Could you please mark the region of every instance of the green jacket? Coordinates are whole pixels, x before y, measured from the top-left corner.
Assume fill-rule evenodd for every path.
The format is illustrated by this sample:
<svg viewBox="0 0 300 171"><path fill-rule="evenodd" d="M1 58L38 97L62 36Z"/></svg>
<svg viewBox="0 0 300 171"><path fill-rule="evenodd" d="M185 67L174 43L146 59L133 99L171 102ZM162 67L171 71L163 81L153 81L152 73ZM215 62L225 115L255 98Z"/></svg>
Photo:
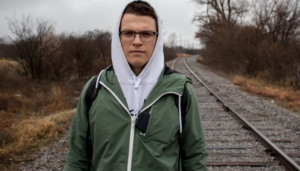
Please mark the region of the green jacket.
<svg viewBox="0 0 300 171"><path fill-rule="evenodd" d="M90 110L90 120L91 138L93 146L92 167L92 171L134 171L178 171L178 166L179 144L178 138L179 124L179 113L176 105L174 96L182 95L184 84L191 81L181 74L161 75L157 83L149 95L140 112L146 111L150 113L150 117L146 133L142 134L139 130L135 128L135 121L131 117L123 94L117 79L113 70L106 69L102 74L100 81L102 86ZM182 137L180 142L182 171L202 171L206 170L207 151L200 116L198 102L192 85L188 83L186 87L188 92L188 104L186 108L186 120L183 128ZM86 114L85 93L91 80L90 79L85 86L81 94L71 128L69 143L69 149L66 162L65 171L81 171L87 169L86 134L88 126L88 122Z"/></svg>

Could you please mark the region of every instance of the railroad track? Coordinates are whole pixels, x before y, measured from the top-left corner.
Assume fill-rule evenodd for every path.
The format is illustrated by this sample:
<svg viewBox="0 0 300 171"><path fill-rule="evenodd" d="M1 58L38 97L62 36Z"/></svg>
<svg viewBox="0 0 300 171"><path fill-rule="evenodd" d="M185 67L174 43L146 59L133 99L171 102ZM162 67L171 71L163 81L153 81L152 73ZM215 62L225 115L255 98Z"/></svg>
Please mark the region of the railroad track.
<svg viewBox="0 0 300 171"><path fill-rule="evenodd" d="M289 133L285 128L281 128L274 122L266 115L252 113L241 106L228 96L227 92L222 91L215 85L202 78L200 74L192 70L189 64L189 57L176 59L170 64L172 68L195 80L193 86L196 92L199 102L202 124L204 131L207 144L208 156L208 170L283 170L300 171L300 142L296 139L286 138Z"/></svg>

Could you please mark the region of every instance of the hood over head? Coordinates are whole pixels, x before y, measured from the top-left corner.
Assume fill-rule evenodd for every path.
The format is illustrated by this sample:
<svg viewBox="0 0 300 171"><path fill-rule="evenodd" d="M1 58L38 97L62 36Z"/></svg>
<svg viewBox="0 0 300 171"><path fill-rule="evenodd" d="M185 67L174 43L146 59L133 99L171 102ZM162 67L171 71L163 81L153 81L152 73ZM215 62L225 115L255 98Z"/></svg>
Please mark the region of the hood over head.
<svg viewBox="0 0 300 171"><path fill-rule="evenodd" d="M160 19L156 11L155 11L157 18L157 22L156 22L158 30L158 35L155 47L152 55L150 59L140 74L137 77L132 70L127 60L123 51L119 35L119 30L121 23L122 18L125 8L118 18L117 23L112 36L112 61L115 73L117 77L122 90L128 104L129 110L134 112L132 113L137 114L141 108L145 99L146 99L158 80L161 73L164 68L163 40Z"/></svg>
<svg viewBox="0 0 300 171"><path fill-rule="evenodd" d="M125 9L124 9L118 18L117 23L112 36L112 60L115 72L118 77L118 80L124 82L132 82L133 80L133 76L136 76L132 70L129 64L126 59L125 55L123 51L119 36L119 30L121 23L122 17ZM160 24L160 19L158 15L155 10L157 18L158 37L156 43L153 53L150 59L142 71L137 77L142 79L141 82L144 83L156 81L164 67L163 41L161 23Z"/></svg>

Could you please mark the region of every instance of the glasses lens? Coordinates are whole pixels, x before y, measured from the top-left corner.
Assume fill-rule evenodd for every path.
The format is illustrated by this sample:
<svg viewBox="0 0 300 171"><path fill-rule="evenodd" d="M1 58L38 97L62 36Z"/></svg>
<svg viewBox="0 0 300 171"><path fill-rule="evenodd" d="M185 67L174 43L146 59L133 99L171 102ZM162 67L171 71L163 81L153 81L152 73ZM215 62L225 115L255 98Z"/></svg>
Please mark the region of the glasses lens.
<svg viewBox="0 0 300 171"><path fill-rule="evenodd" d="M154 36L155 35L151 32L145 31L146 32L141 32L140 34L142 41L152 41Z"/></svg>
<svg viewBox="0 0 300 171"><path fill-rule="evenodd" d="M125 31L127 32L122 32L121 35L121 40L126 41L132 41L134 38L135 33L130 31Z"/></svg>

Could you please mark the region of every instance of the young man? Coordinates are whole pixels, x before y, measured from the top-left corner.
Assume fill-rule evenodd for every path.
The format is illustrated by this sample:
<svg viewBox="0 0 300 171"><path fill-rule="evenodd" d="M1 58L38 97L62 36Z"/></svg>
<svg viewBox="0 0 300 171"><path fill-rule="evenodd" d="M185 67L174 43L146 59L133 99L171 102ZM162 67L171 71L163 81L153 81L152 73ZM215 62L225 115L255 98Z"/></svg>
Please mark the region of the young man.
<svg viewBox="0 0 300 171"><path fill-rule="evenodd" d="M112 38L112 57L113 65L102 71L95 85L102 86L89 110L86 101L86 93L92 79L87 83L82 92L70 132L69 149L66 162L65 171L80 171L84 170L105 171L174 171L181 167L183 171L201 171L206 170L206 163L207 155L205 141L201 123L197 99L190 82L183 74L175 73L164 65L163 40L159 19L153 8L145 1L135 1L128 4L118 20L116 28ZM181 97L185 92L187 99L186 110L181 113ZM87 151L87 140L90 136L92 152ZM185 114L185 121L179 118ZM87 129L91 129L88 136Z"/></svg>

